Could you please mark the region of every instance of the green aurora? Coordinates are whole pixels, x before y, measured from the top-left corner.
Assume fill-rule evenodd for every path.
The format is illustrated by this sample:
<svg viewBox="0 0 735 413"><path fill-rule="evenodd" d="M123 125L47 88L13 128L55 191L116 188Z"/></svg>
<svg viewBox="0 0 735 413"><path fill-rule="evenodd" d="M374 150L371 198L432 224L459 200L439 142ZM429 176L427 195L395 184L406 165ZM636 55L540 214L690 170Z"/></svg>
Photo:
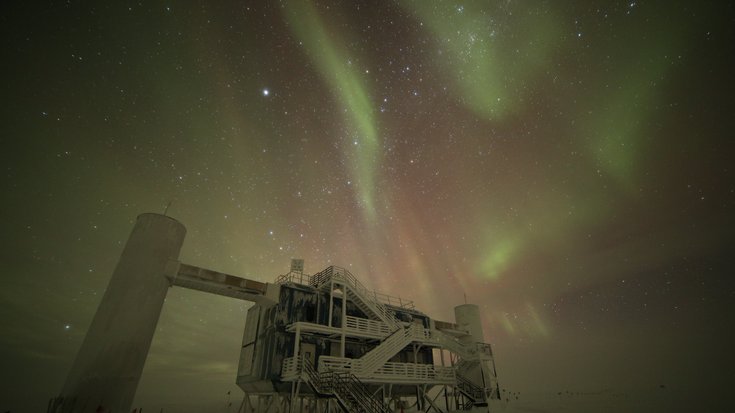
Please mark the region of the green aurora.
<svg viewBox="0 0 735 413"><path fill-rule="evenodd" d="M83 337L137 213L165 210L188 227L183 262L267 282L286 270L291 257L305 258L307 273L335 264L347 267L372 289L414 300L418 308L439 320L452 320L453 307L465 301L480 304L487 341L493 343L501 385L530 397L534 392L626 395L609 402L620 411L718 411L729 378L722 371L734 290L729 242L734 213L731 130L733 8L733 4L649 1L607 2L434 1L352 2L291 0L283 1L130 4L38 3L8 9L3 27L8 78L5 122L3 262L7 265L0 296L4 325L0 365L13 373L0 387L0 411L38 411L58 388ZM172 288L168 296L137 398L145 409L191 412L221 408L225 391L239 392L233 383L246 305ZM645 394L656 391L666 401L654 405Z"/></svg>

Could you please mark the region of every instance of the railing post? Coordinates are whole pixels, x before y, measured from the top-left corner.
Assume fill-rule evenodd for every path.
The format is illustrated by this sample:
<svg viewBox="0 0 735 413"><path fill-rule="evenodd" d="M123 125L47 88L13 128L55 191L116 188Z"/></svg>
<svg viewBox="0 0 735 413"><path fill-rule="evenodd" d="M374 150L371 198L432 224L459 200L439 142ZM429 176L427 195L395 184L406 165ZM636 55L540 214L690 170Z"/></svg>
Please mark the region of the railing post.
<svg viewBox="0 0 735 413"><path fill-rule="evenodd" d="M333 280L330 280L330 286L329 301L330 299L328 317L329 317L328 322L328 327L332 327L333 306L333 298L334 284Z"/></svg>
<svg viewBox="0 0 735 413"><path fill-rule="evenodd" d="M346 310L347 304L348 286L344 282L342 286L343 292L342 308L341 317L341 334L340 351L341 357L345 357L346 335Z"/></svg>
<svg viewBox="0 0 735 413"><path fill-rule="evenodd" d="M300 324L296 323L295 341L294 346L294 357L298 357L299 355L300 335Z"/></svg>

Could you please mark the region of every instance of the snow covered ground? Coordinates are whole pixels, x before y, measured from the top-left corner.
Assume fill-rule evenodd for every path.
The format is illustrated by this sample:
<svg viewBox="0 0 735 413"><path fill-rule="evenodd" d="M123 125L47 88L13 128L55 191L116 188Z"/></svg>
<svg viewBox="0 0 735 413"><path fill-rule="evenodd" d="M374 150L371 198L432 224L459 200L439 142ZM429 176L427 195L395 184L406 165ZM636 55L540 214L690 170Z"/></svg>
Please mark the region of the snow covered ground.
<svg viewBox="0 0 735 413"><path fill-rule="evenodd" d="M689 394L682 390L678 391L664 388L656 388L649 391L628 392L603 391L595 393L525 394L520 396L516 399L505 401L490 406L490 412L496 413L649 413L664 412L668 413L681 412L722 412L726 411L722 400L712 399L708 400L704 395Z"/></svg>

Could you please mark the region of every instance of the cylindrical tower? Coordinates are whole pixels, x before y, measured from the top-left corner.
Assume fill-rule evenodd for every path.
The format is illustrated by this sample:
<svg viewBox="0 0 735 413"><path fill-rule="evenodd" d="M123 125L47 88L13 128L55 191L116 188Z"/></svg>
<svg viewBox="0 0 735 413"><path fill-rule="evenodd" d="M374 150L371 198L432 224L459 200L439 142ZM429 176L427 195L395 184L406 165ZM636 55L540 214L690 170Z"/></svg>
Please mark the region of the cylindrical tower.
<svg viewBox="0 0 735 413"><path fill-rule="evenodd" d="M147 212L139 216L125 247L62 390L63 405L61 411L72 413L92 413L99 411L129 413L170 281L163 275L168 260L177 260L187 230L181 223L167 216Z"/></svg>
<svg viewBox="0 0 735 413"><path fill-rule="evenodd" d="M470 335L462 340L466 344L473 344L479 342L484 342L484 335L478 306L474 304L464 304L455 307L455 319L460 328L467 330Z"/></svg>
<svg viewBox="0 0 735 413"><path fill-rule="evenodd" d="M482 351L479 355L479 359L463 364L456 373L475 384L486 389L485 399L495 399L499 398L499 391L494 363L491 353ZM469 335L459 339L465 345L480 350L480 347L475 347L477 343L483 343L485 342L479 308L476 304L465 304L455 307L455 319L460 328L468 331Z"/></svg>

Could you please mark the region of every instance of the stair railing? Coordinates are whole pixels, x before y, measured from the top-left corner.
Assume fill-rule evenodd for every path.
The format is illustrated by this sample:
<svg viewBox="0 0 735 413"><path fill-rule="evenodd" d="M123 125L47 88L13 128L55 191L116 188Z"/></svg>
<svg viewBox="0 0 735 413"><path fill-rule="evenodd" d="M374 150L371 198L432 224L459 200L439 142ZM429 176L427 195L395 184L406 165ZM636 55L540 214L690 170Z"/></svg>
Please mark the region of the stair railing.
<svg viewBox="0 0 735 413"><path fill-rule="evenodd" d="M400 325L394 314L382 303L377 299L377 295L362 284L354 275L344 268L334 266L330 266L324 270L313 275L311 279L311 285L317 288L319 288L332 279L345 282L365 303L380 318L387 323L392 330L396 330Z"/></svg>
<svg viewBox="0 0 735 413"><path fill-rule="evenodd" d="M354 401L353 406L348 407L350 411L363 411L367 413L389 413L390 411L381 400L379 400L369 393L365 385L354 375L346 372L333 374L335 394L348 400L352 399Z"/></svg>
<svg viewBox="0 0 735 413"><path fill-rule="evenodd" d="M457 373L456 378L457 382L457 386L461 392L466 395L475 402L486 402L485 389L475 384L465 377Z"/></svg>
<svg viewBox="0 0 735 413"><path fill-rule="evenodd" d="M414 338L418 335L417 331L419 328L423 330L423 326L415 324L404 328L400 328L376 347L360 358L359 371L360 375L366 375L372 373L384 365L386 361L392 357L412 342Z"/></svg>
<svg viewBox="0 0 735 413"><path fill-rule="evenodd" d="M381 413L391 413L391 410L380 400L376 398L368 392L365 385L355 376L348 372L339 372L329 371L321 373L317 372L311 362L305 358L302 358L302 371L306 380L311 383L314 389L321 394L334 394L350 412Z"/></svg>
<svg viewBox="0 0 735 413"><path fill-rule="evenodd" d="M458 355L461 359L470 361L477 360L478 356L477 349L473 346L467 346L448 335L438 330L433 330L432 334L435 338L437 343Z"/></svg>

